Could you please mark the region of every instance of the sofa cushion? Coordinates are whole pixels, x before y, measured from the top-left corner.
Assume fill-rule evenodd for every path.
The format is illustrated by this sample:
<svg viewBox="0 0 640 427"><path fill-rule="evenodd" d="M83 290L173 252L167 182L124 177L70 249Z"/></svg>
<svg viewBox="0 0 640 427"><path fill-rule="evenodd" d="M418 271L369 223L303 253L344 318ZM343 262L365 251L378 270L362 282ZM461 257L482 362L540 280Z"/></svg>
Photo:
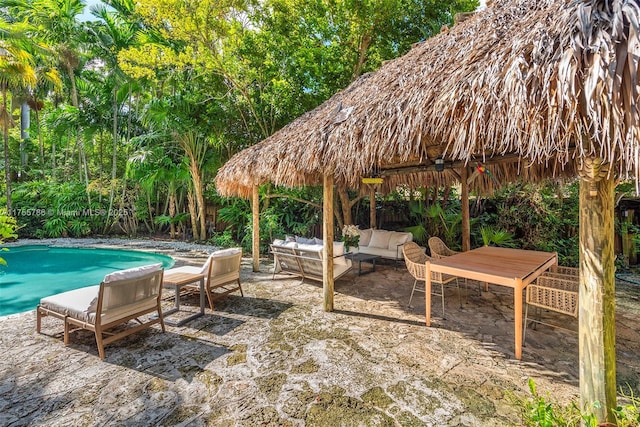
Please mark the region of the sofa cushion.
<svg viewBox="0 0 640 427"><path fill-rule="evenodd" d="M297 236L295 238L296 243L300 244L315 245L314 238L308 238Z"/></svg>
<svg viewBox="0 0 640 427"><path fill-rule="evenodd" d="M319 245L323 245L323 240L316 237L313 238L314 244Z"/></svg>
<svg viewBox="0 0 640 427"><path fill-rule="evenodd" d="M388 249L395 251L399 245L402 245L412 240L412 234L404 232L398 232L392 231L391 235L389 240Z"/></svg>
<svg viewBox="0 0 640 427"><path fill-rule="evenodd" d="M389 244L389 240L391 236L391 232L384 230L373 230L370 242L367 246L371 247L382 248L388 249Z"/></svg>
<svg viewBox="0 0 640 427"><path fill-rule="evenodd" d="M116 281L125 280L135 279L146 275L150 273L158 271L162 269L162 264L152 264L139 267L136 267L124 270L116 271L112 273L106 275L103 280L104 283L111 283Z"/></svg>
<svg viewBox="0 0 640 427"><path fill-rule="evenodd" d="M369 229L362 230L358 230L360 236L359 241L359 245L362 246L369 246L373 230L373 229L369 228Z"/></svg>

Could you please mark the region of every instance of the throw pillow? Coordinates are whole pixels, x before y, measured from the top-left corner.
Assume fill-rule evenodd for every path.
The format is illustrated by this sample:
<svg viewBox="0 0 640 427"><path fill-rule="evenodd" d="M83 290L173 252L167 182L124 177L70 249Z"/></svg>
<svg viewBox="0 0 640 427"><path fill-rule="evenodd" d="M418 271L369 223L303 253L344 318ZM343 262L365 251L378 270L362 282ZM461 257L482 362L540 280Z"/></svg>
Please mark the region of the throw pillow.
<svg viewBox="0 0 640 427"><path fill-rule="evenodd" d="M389 240L388 249L391 250L396 251L398 246L408 242L412 236L412 233L398 232L392 232Z"/></svg>
<svg viewBox="0 0 640 427"><path fill-rule="evenodd" d="M389 245L389 240L391 236L391 232L384 230L373 230L372 234L371 239L368 246L371 247L387 249Z"/></svg>
<svg viewBox="0 0 640 427"><path fill-rule="evenodd" d="M369 228L364 230L359 230L360 237L359 242L359 246L369 246L373 230L373 229Z"/></svg>

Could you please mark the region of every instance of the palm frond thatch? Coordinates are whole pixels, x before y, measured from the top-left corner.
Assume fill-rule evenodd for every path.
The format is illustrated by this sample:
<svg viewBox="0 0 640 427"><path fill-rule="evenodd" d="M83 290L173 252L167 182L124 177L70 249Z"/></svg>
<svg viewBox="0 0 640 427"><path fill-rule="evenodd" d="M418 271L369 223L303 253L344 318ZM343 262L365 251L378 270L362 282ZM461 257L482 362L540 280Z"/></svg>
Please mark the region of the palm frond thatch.
<svg viewBox="0 0 640 427"><path fill-rule="evenodd" d="M320 106L295 120L261 143L236 155L220 171L216 179L217 188L223 194L249 195L251 185L269 181L290 186L318 183L323 173L332 173L337 182L357 189L362 176L399 167L422 166L424 171L390 176L385 185L456 181L456 174L439 174L430 169L436 157L469 164L498 161L490 167L500 183L525 175L530 180L574 174L585 158L598 157L613 166L609 169L619 178L640 177L639 106L638 68L640 55L640 5L632 0L500 0L449 30L415 46L404 56L385 63L377 72L364 75ZM485 178L478 185L492 186Z"/></svg>

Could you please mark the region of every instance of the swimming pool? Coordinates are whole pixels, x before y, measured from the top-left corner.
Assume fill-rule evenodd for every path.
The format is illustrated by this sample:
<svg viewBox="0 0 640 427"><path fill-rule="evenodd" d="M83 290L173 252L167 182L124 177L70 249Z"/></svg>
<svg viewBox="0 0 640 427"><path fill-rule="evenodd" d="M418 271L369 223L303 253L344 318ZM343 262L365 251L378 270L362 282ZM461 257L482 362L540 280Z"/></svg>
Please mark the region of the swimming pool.
<svg viewBox="0 0 640 427"><path fill-rule="evenodd" d="M66 248L37 245L11 247L9 251L0 252L0 256L7 261L8 266L0 266L0 316L3 316L35 309L41 298L62 292L87 286L99 284L105 275L115 271L149 264L162 263L165 269L173 266L175 260L165 255L140 251L93 248Z"/></svg>

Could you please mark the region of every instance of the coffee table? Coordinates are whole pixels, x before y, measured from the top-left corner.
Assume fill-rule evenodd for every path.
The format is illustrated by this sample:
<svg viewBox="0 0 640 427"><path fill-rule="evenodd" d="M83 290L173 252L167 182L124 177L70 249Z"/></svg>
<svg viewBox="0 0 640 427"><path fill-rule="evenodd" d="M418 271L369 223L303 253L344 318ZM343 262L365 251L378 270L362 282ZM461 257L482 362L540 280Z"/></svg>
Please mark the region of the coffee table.
<svg viewBox="0 0 640 427"><path fill-rule="evenodd" d="M368 274L375 271L376 261L381 256L362 253L346 253L344 257L353 261L353 262L357 262L358 266L358 275ZM366 263L371 264L371 268L363 271L362 268L362 262Z"/></svg>
<svg viewBox="0 0 640 427"><path fill-rule="evenodd" d="M166 323L172 326L181 326L187 322L205 314L205 302L204 298L205 292L205 278L204 274L200 274L184 272L174 272L166 271L163 277L163 286L173 288L175 289L174 307L162 314L165 316L180 311L180 288L185 285L192 283L199 282L200 286L200 312L194 314L178 321L174 321L165 319L165 323Z"/></svg>

